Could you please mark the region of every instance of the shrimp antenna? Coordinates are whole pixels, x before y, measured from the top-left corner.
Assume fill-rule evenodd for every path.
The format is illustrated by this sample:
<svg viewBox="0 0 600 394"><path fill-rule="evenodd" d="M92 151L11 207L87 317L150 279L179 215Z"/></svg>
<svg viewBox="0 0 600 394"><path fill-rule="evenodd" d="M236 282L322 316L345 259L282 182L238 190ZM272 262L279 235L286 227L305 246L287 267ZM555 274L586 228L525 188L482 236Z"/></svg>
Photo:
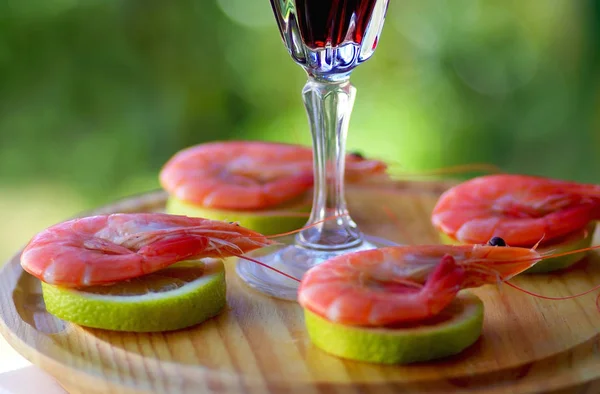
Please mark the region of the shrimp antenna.
<svg viewBox="0 0 600 394"><path fill-rule="evenodd" d="M462 164L439 168L421 171L413 173L405 173L397 175L400 177L415 177L431 175L442 175L469 172L479 172L497 174L506 173L500 167L489 163L471 163L469 164ZM391 161L390 163L401 167L401 164L397 162Z"/></svg>
<svg viewBox="0 0 600 394"><path fill-rule="evenodd" d="M273 267L258 260L249 257L242 254L233 254L231 255L257 264L273 271L288 278L297 282L301 282L301 280L280 270ZM335 215L328 217L324 219L311 224L311 225L287 232L269 236L265 238L275 238L293 234L297 233L305 229L313 227L330 220L331 220L348 215L345 212L344 214ZM247 238L252 238L251 236Z"/></svg>
<svg viewBox="0 0 600 394"><path fill-rule="evenodd" d="M580 297L588 294L595 291L600 290L600 285L597 285L590 289L584 292L575 295L560 297L555 297L545 296L525 289L512 283L508 282L504 282L509 286L513 288L523 292L534 297L549 300L556 300L554 301L566 300ZM600 313L600 294L597 295L596 302L596 307Z"/></svg>
<svg viewBox="0 0 600 394"><path fill-rule="evenodd" d="M315 222L307 226L294 230L286 232L268 236L265 238L276 238L285 236L295 234L306 229L308 229L314 227L330 220L336 219L342 217L347 216L347 213L343 213L345 214L340 214L331 216L321 220Z"/></svg>
<svg viewBox="0 0 600 394"><path fill-rule="evenodd" d="M506 260L506 262L530 262L528 261L535 262L540 261L548 258L552 258L566 256L579 253L600 249L600 245L595 245L586 248L578 249L560 253L556 254L549 254L541 255L541 257L535 257L522 259Z"/></svg>
<svg viewBox="0 0 600 394"><path fill-rule="evenodd" d="M310 213L308 212L295 212L291 211L289 212L279 212L273 213L273 216L280 217L304 217L308 218L310 215Z"/></svg>
<svg viewBox="0 0 600 394"><path fill-rule="evenodd" d="M264 263L252 258L246 256L241 254L237 255L234 254L233 256L255 263L269 269L290 279L300 283L302 281L301 280L280 270L270 266L270 265Z"/></svg>
<svg viewBox="0 0 600 394"><path fill-rule="evenodd" d="M404 226L402 226L401 222L398 217L387 205L383 205L383 209L387 216L392 220L403 237L404 238L411 244L415 244L414 240L413 240L411 235L406 231L405 230Z"/></svg>
<svg viewBox="0 0 600 394"><path fill-rule="evenodd" d="M538 247L542 241L545 237L545 233L544 233L541 238L532 248L532 250L537 250Z"/></svg>
<svg viewBox="0 0 600 394"><path fill-rule="evenodd" d="M321 220L315 222L309 225L290 231L266 236L261 234L260 235L250 236L244 237L247 239L259 238L260 239L272 239L294 234L309 228L311 228L328 221L331 220L342 217L347 216L347 213L344 214L334 215ZM276 242L275 244L280 244Z"/></svg>
<svg viewBox="0 0 600 394"><path fill-rule="evenodd" d="M600 245L593 245L595 246L585 247L587 248L578 249L551 255L550 254L544 255L543 254L542 259L550 258L559 257L575 254L588 251L600 249Z"/></svg>

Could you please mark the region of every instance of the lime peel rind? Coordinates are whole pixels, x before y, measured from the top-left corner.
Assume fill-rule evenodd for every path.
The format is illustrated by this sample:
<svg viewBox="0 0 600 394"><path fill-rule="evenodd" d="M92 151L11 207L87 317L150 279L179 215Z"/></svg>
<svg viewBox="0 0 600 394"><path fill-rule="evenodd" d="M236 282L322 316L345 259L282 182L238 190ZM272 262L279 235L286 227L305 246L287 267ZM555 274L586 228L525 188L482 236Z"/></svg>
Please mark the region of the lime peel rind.
<svg viewBox="0 0 600 394"><path fill-rule="evenodd" d="M304 311L305 321L309 336L314 345L328 353L342 358L365 362L391 364L406 364L433 360L458 354L477 341L481 334L483 325L484 309L482 301L477 297L469 293L463 292L453 302L449 308L456 308L449 319L434 325L405 328L372 328L342 325L327 320L306 309Z"/></svg>
<svg viewBox="0 0 600 394"><path fill-rule="evenodd" d="M531 274L534 273L545 273L552 272L568 268L586 257L587 251L578 253L542 260L523 273ZM564 244L565 245L554 245L538 249L538 252L543 255L553 253L555 254L573 251L575 250L589 248L592 243L596 224L595 222L587 226L587 233L586 237L580 238Z"/></svg>
<svg viewBox="0 0 600 394"><path fill-rule="evenodd" d="M78 290L59 287L42 282L42 292L47 311L59 318L82 326L116 331L147 332L172 331L198 324L220 313L226 305L226 292L225 271L222 261L212 260L205 264L205 271L201 277L174 290L146 295L116 296L88 293Z"/></svg>
<svg viewBox="0 0 600 394"><path fill-rule="evenodd" d="M303 204L286 206L279 209L273 209L262 211L258 210L254 211L245 211L223 210L199 207L179 200L173 197L169 197L166 206L166 213L194 217L198 217L221 221L238 222L241 226L258 232L265 235L273 235L302 228L307 223L310 210L310 204ZM295 214L306 214L306 216L285 216L290 213Z"/></svg>

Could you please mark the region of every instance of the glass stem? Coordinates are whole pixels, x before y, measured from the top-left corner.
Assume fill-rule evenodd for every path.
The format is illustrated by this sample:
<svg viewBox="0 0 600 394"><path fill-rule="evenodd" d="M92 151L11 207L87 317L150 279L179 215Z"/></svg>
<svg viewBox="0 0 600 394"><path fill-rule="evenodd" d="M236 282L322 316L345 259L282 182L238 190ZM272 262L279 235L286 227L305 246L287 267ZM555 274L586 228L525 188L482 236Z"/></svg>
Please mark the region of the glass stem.
<svg viewBox="0 0 600 394"><path fill-rule="evenodd" d="M348 126L354 102L356 89L350 84L349 78L335 82L319 79L310 76L303 90L303 99L309 120L313 143L314 159L314 177L315 181L312 211L308 224L320 223L304 230L297 235L297 241L300 245L311 249L338 250L354 247L362 243L362 235L348 213L344 194L345 148Z"/></svg>

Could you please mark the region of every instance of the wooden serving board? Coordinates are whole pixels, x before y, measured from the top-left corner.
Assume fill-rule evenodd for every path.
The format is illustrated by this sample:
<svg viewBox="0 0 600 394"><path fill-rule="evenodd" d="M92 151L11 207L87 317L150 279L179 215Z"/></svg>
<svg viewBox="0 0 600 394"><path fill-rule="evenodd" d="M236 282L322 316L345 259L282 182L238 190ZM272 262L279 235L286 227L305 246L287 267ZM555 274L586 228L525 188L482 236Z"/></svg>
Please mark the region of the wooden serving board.
<svg viewBox="0 0 600 394"><path fill-rule="evenodd" d="M551 301L534 298L506 286L500 289L490 285L475 291L485 302L484 332L479 341L458 356L435 362L404 366L384 366L343 360L324 353L311 344L305 331L301 309L297 303L275 300L249 289L235 274L234 261L226 262L228 286L228 307L221 315L193 328L169 333L145 334L121 333L82 328L59 320L46 312L38 281L21 270L18 253L0 273L1 331L11 345L31 361L49 372L71 393L273 393L468 393L582 393L595 394L600 392L600 313L596 310L594 293L573 300ZM403 243L437 243L437 235L429 223L429 215L438 196L448 185L440 183L405 183L376 191L350 190L348 196L351 213L365 232ZM563 296L581 292L600 282L600 257L594 253L574 268L560 274L518 277L513 282L532 291L551 296ZM158 192L132 198L100 209L93 213L159 211L164 208L165 194Z"/></svg>

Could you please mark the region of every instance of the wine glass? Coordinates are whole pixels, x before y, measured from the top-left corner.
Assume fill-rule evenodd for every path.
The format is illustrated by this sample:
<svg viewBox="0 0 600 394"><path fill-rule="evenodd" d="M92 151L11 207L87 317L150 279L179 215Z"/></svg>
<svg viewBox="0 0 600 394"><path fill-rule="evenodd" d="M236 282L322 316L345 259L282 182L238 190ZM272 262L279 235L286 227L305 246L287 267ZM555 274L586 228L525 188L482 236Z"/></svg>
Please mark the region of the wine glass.
<svg viewBox="0 0 600 394"><path fill-rule="evenodd" d="M318 223L283 241L283 245L266 248L251 255L261 262L300 279L306 270L336 255L392 244L387 241L363 235L348 213L344 193L345 147L348 125L354 101L356 89L350 84L350 74L355 67L370 58L374 52L383 26L389 0L270 0L284 42L293 60L304 68L308 76L308 80L302 92L313 140L314 173L315 179L312 211L307 225ZM254 262L240 260L237 266L238 275L251 287L275 297L292 300L296 299L298 283Z"/></svg>

